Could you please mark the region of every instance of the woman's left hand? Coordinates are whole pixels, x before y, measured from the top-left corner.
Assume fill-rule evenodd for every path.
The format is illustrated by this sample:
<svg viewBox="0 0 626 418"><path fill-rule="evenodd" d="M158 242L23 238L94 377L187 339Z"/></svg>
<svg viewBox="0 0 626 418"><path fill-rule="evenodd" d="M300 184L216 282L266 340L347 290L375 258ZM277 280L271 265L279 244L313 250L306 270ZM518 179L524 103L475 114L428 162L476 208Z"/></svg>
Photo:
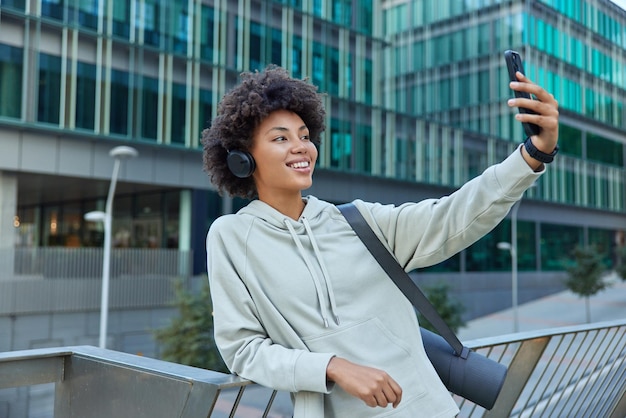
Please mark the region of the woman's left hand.
<svg viewBox="0 0 626 418"><path fill-rule="evenodd" d="M522 107L533 111L537 114L525 113L518 113L515 119L521 122L533 123L537 125L541 128L539 134L531 137L532 143L538 150L548 154L552 153L557 146L559 122L558 103L552 94L549 93L540 86L531 82L523 73L517 72L518 81L509 83L512 90L529 93L537 99L513 98L508 100L509 107ZM534 169L541 167L542 163L532 158L522 146L522 154L529 165Z"/></svg>

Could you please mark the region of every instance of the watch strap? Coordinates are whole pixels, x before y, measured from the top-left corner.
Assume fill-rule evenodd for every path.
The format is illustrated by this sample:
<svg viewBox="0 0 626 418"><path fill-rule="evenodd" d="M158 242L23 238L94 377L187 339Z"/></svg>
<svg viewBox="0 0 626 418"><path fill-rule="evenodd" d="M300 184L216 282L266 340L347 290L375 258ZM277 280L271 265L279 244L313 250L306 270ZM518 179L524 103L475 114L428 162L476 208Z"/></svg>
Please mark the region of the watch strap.
<svg viewBox="0 0 626 418"><path fill-rule="evenodd" d="M524 146L529 155L533 158L543 163L550 163L554 160L554 156L558 153L559 147L555 145L555 149L550 153L545 153L537 149L531 141L531 137L527 137L524 142Z"/></svg>

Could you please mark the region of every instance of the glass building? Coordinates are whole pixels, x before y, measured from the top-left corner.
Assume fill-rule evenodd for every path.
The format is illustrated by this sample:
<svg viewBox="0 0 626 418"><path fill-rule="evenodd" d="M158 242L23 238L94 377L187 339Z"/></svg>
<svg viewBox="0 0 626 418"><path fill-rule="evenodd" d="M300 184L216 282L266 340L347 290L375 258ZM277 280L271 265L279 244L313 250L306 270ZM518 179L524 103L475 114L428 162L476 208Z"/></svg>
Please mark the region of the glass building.
<svg viewBox="0 0 626 418"><path fill-rule="evenodd" d="M213 219L246 203L219 196L202 170L200 135L214 116L219 98L237 82L241 71L260 69L271 63L286 67L295 77L306 77L326 94L327 124L312 194L337 203L359 198L393 204L448 194L488 166L505 158L525 137L506 101L511 95L502 52L512 48L523 55L528 76L554 94L561 106L560 155L536 186L527 192L519 208L518 231L519 270L555 286L574 245L597 245L609 268L614 265L617 246L624 245L626 110L622 102L626 94L626 12L606 0L549 1L531 0L362 0L279 0L3 0L0 8L0 246L102 246L102 226L83 221L85 212L104 208L112 164L107 151L117 145L131 145L139 150L139 158L124 165L114 204L114 246L177 248L195 251L195 272L204 272L204 236ZM512 265L509 254L497 249L497 243L511 240L511 218L507 218L490 234L449 261L424 270L425 277L505 277Z"/></svg>

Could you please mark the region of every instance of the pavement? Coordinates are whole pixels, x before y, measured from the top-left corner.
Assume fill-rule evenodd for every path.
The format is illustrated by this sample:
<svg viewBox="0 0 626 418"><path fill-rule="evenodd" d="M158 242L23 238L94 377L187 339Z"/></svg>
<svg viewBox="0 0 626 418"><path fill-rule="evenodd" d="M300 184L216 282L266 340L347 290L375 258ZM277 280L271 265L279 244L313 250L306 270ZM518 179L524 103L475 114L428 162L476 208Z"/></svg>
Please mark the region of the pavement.
<svg viewBox="0 0 626 418"><path fill-rule="evenodd" d="M517 306L518 332L534 331L568 326L624 319L626 322L626 283L614 274L604 279L609 283L608 287L589 298L590 321L587 321L587 309L585 299L568 290L523 304ZM515 311L511 308L482 317L467 322L465 327L461 328L457 334L461 341L468 341L476 339L515 333Z"/></svg>

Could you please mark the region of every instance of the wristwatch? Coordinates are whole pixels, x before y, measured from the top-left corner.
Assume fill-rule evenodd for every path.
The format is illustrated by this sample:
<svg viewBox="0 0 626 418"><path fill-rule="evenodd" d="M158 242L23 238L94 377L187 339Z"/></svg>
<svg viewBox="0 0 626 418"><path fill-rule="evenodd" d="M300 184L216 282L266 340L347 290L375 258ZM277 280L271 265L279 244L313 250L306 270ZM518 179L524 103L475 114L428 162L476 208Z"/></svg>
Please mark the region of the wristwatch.
<svg viewBox="0 0 626 418"><path fill-rule="evenodd" d="M560 147L556 146L555 149L550 153L545 153L537 149L532 142L530 137L527 137L524 143L524 146L530 156L535 159L543 163L550 163L554 160L554 156L558 153Z"/></svg>

